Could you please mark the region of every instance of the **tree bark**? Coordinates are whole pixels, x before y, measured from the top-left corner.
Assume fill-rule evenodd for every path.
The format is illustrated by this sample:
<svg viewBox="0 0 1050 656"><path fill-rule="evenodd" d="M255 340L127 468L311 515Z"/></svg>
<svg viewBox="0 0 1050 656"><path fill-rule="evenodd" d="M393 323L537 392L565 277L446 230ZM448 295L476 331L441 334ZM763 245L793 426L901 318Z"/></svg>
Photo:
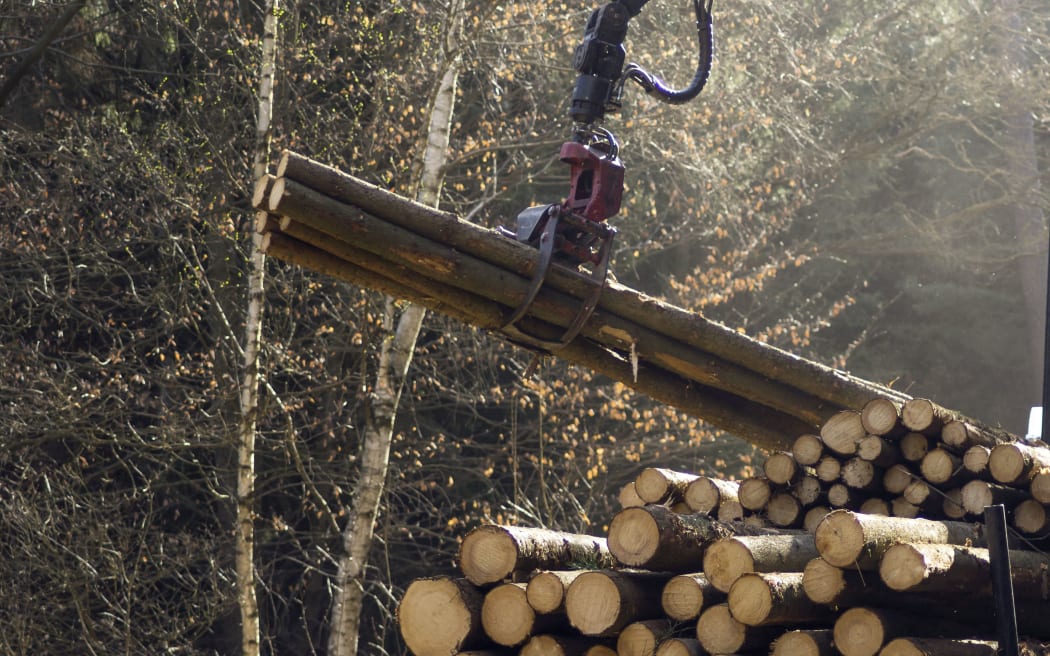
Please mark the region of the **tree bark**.
<svg viewBox="0 0 1050 656"><path fill-rule="evenodd" d="M638 475L635 481L635 490L641 499L646 503L666 503L671 504L684 500L685 492L690 484L699 478L697 475L660 468L647 468Z"/></svg>
<svg viewBox="0 0 1050 656"><path fill-rule="evenodd" d="M707 548L703 561L703 569L711 583L717 590L728 593L736 580L746 573L801 572L807 563L818 556L813 535L809 533L790 533L779 535L735 536L721 539L713 543Z"/></svg>
<svg viewBox="0 0 1050 656"><path fill-rule="evenodd" d="M608 531L609 550L619 562L629 567L647 568L654 571L687 572L695 571L701 566L704 552L708 545L716 540L736 534L745 535L768 535L782 532L775 529L752 527L740 523L728 524L715 521L704 515L679 515L661 506L647 506L623 510L614 517Z"/></svg>
<svg viewBox="0 0 1050 656"><path fill-rule="evenodd" d="M388 298L386 323L389 333L383 340L376 377L367 409L356 493L343 534L343 551L335 577L335 592L331 607L328 652L331 656L355 656L358 650L360 615L364 600L364 584L374 533L374 526L384 491L395 421L402 391L426 311L423 306L411 304L404 308L394 330L394 298ZM428 127L416 200L423 205L436 207L439 202L447 158L460 62L458 38L462 19L462 0L449 0L444 30L443 61L428 111Z"/></svg>
<svg viewBox="0 0 1050 656"><path fill-rule="evenodd" d="M265 293L265 270L266 258L262 245L262 235L256 231L251 234L250 259L248 265L248 287L241 378L239 386L239 420L237 428L237 486L235 571L241 626L241 656L257 656L260 652L261 634L254 562L255 478L255 445L258 419L261 370L260 361ZM262 182L267 176L272 130L273 91L275 82L279 0L270 0L264 4L264 14L255 138L253 151L252 174L253 186ZM0 90L0 104L4 94Z"/></svg>
<svg viewBox="0 0 1050 656"><path fill-rule="evenodd" d="M860 514L845 510L838 510L828 514L815 530L815 544L822 558L835 567L853 567L870 570L877 568L883 554L897 542L913 542L983 546L984 540L982 525L958 522L873 516Z"/></svg>
<svg viewBox="0 0 1050 656"><path fill-rule="evenodd" d="M829 608L815 604L803 593L802 572L777 572L773 573L748 573L741 576L733 585L728 598L729 609L734 618L749 626L788 626L792 625L827 626L833 622L834 614Z"/></svg>
<svg viewBox="0 0 1050 656"><path fill-rule="evenodd" d="M953 545L900 543L889 549L882 558L879 569L880 578L890 588L899 591L990 597L992 593L990 556L988 549ZM1050 591L1047 587L1046 573L1050 566L1050 557L1032 551L1010 550L1010 572L1013 583L1015 598L1022 601L1046 601L1050 596Z"/></svg>
<svg viewBox="0 0 1050 656"><path fill-rule="evenodd" d="M511 577L516 572L528 572L534 569L559 570L612 567L615 563L604 538L581 535L538 528L490 525L485 525L473 530L464 537L459 553L460 568L469 581L479 586L498 582Z"/></svg>

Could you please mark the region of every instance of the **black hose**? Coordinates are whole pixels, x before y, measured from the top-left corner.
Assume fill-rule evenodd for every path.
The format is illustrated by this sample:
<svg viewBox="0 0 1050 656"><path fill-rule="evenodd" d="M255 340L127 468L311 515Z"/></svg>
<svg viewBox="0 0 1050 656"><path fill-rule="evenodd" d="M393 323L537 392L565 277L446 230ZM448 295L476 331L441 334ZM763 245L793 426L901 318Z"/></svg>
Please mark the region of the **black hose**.
<svg viewBox="0 0 1050 656"><path fill-rule="evenodd" d="M671 89L662 80L646 71L635 63L628 64L624 72L624 78L634 80L650 95L670 104L680 104L695 98L705 86L711 70L714 46L713 27L711 14L712 0L708 0L706 5L700 0L693 0L696 22L698 42L698 60L696 72L688 86L682 89Z"/></svg>

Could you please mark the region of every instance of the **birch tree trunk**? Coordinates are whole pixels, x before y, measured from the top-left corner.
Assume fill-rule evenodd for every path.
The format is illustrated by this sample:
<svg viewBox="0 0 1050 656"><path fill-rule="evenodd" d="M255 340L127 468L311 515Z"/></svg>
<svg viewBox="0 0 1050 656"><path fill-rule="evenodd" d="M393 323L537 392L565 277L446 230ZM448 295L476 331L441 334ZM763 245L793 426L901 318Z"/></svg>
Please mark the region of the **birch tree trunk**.
<svg viewBox="0 0 1050 656"><path fill-rule="evenodd" d="M374 536L374 525L384 490L395 418L403 385L426 310L418 305L405 305L394 330L395 301L388 297L386 320L390 333L384 338L372 396L364 430L359 479L348 522L343 532L343 553L338 565L331 611L328 650L329 656L355 656L358 651L360 616L364 598L367 563ZM439 81L431 98L427 139L421 162L420 178L415 198L421 203L437 207L447 159L459 64L458 35L462 19L463 0L448 0L445 30L444 60Z"/></svg>
<svg viewBox="0 0 1050 656"><path fill-rule="evenodd" d="M248 276L248 293L243 354L243 369L239 393L240 419L238 426L238 443L235 571L238 602L241 619L241 656L257 656L260 652L260 630L259 611L255 585L254 554L255 475L254 461L256 429L259 400L259 358L263 312L265 256L261 248L261 235L253 231ZM268 0L265 7L261 48L260 76L255 143L253 151L252 176L253 183L267 173L270 147L276 50L277 17L279 0Z"/></svg>

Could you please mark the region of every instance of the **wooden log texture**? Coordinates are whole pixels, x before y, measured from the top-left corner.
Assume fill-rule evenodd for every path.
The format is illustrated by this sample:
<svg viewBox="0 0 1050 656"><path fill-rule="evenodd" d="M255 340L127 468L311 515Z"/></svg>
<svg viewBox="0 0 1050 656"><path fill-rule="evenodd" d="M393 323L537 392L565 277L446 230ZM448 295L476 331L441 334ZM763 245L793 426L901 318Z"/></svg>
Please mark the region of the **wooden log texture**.
<svg viewBox="0 0 1050 656"><path fill-rule="evenodd" d="M485 525L473 530L464 537L459 554L460 569L469 580L478 586L498 582L510 577L516 572L529 572L535 569L605 568L613 566L615 562L604 538L588 536L537 528L491 525Z"/></svg>
<svg viewBox="0 0 1050 656"><path fill-rule="evenodd" d="M434 577L414 580L408 587L397 609L397 618L402 637L410 651L417 656L446 656L465 650L483 647L491 643L485 637L481 617L484 594L467 580L448 577Z"/></svg>
<svg viewBox="0 0 1050 656"><path fill-rule="evenodd" d="M803 629L788 631L776 639L771 648L770 656L836 656L838 652L834 649L832 630L828 629Z"/></svg>
<svg viewBox="0 0 1050 656"><path fill-rule="evenodd" d="M893 639L879 652L880 656L997 656L997 643L989 641L973 640L957 640L937 638L915 638L904 637Z"/></svg>
<svg viewBox="0 0 1050 656"><path fill-rule="evenodd" d="M633 622L660 618L662 591L671 575L661 573L605 570L588 572L575 579L569 587L565 601L565 611L571 625L583 635L607 637L617 635L624 627Z"/></svg>
<svg viewBox="0 0 1050 656"><path fill-rule="evenodd" d="M807 563L818 555L813 535L809 533L793 533L784 535L735 536L721 539L711 544L704 555L703 567L711 584L718 590L728 592L739 577L749 572L801 572Z"/></svg>
<svg viewBox="0 0 1050 656"><path fill-rule="evenodd" d="M533 575L529 580L526 587L526 598L528 603L536 612L541 614L552 613L564 610L564 600L569 585L579 576L587 571L593 570L578 569L574 570L540 571Z"/></svg>
<svg viewBox="0 0 1050 656"><path fill-rule="evenodd" d="M608 546L615 559L626 566L678 573L694 572L701 567L704 552L708 545L718 539L735 535L762 535L779 533L776 529L746 526L742 523L729 524L713 520L703 515L685 515L677 514L662 506L650 505L640 508L632 508L621 511L613 518L608 531Z"/></svg>
<svg viewBox="0 0 1050 656"><path fill-rule="evenodd" d="M801 526L804 518L804 509L802 504L794 494L783 492L773 493L765 508L765 515L770 524L779 528L795 528Z"/></svg>
<svg viewBox="0 0 1050 656"><path fill-rule="evenodd" d="M672 637L663 640L658 646L654 656L708 656L697 638Z"/></svg>
<svg viewBox="0 0 1050 656"><path fill-rule="evenodd" d="M901 462L902 457L896 444L881 436L875 435L867 435L858 444L857 453L858 457L871 463L877 467L885 469Z"/></svg>
<svg viewBox="0 0 1050 656"><path fill-rule="evenodd" d="M862 421L860 411L847 409L839 412L834 415L824 423L820 430L820 436L826 448L841 456L852 456L856 454L858 444L867 434Z"/></svg>
<svg viewBox="0 0 1050 656"><path fill-rule="evenodd" d="M638 494L635 485L635 481L631 481L622 486L618 494L618 501L621 508L638 507L645 505L645 503Z"/></svg>
<svg viewBox="0 0 1050 656"><path fill-rule="evenodd" d="M901 410L901 421L908 430L938 437L945 424L958 419L955 414L937 405L928 399L917 398L906 401Z"/></svg>
<svg viewBox="0 0 1050 656"><path fill-rule="evenodd" d="M1050 468L1040 468L1033 476L1029 485L1029 490L1033 498L1037 501L1044 504L1050 504Z"/></svg>
<svg viewBox="0 0 1050 656"><path fill-rule="evenodd" d="M715 588L705 573L678 574L667 581L661 595L661 606L668 617L677 621L688 621L697 619L704 608L726 601L726 593Z"/></svg>
<svg viewBox="0 0 1050 656"><path fill-rule="evenodd" d="M861 408L861 418L863 426L867 434L877 436L897 436L903 432L903 428L900 418L900 404L886 398L874 398Z"/></svg>
<svg viewBox="0 0 1050 656"><path fill-rule="evenodd" d="M645 468L637 477L635 481L635 489L639 497L646 503L673 503L684 500L686 491L690 484L699 478L698 475L661 468Z"/></svg>
<svg viewBox="0 0 1050 656"><path fill-rule="evenodd" d="M1033 498L1023 501L1014 508L1013 517L1013 526L1023 533L1030 536L1043 536L1050 532L1050 516L1045 505Z"/></svg>
<svg viewBox="0 0 1050 656"><path fill-rule="evenodd" d="M757 627L747 626L732 617L728 603L715 605L704 611L697 622L697 637L703 648L711 654L732 654L757 650L767 650L770 644L783 630L772 626Z"/></svg>
<svg viewBox="0 0 1050 656"><path fill-rule="evenodd" d="M686 490L684 499L688 507L694 512L711 514L716 515L719 507L724 501L738 501L739 482L710 477L702 476L690 483Z"/></svg>
<svg viewBox="0 0 1050 656"><path fill-rule="evenodd" d="M487 636L499 646L514 647L521 645L534 635L547 633L569 631L569 624L565 615L556 613L538 614L527 601L525 583L504 583L494 587L485 594L482 609L482 626Z"/></svg>
<svg viewBox="0 0 1050 656"><path fill-rule="evenodd" d="M993 448L990 454L988 466L992 476L996 481L1006 484L1026 484L1040 469L1050 467L1050 449L1042 447L1017 442L1000 444Z"/></svg>
<svg viewBox="0 0 1050 656"><path fill-rule="evenodd" d="M772 494L772 486L769 480L763 476L747 478L741 481L738 493L738 498L744 509L754 512L762 511L768 502Z"/></svg>
<svg viewBox="0 0 1050 656"><path fill-rule="evenodd" d="M617 656L653 656L659 643L671 636L676 626L671 620L663 618L630 623L619 634L616 641L616 650Z"/></svg>
<svg viewBox="0 0 1050 656"><path fill-rule="evenodd" d="M957 522L864 515L845 510L837 510L828 514L817 527L815 533L815 544L822 558L832 565L839 567L857 567L861 569L876 569L884 552L895 544L901 542L954 544L974 546L985 546L982 525Z"/></svg>
<svg viewBox="0 0 1050 656"><path fill-rule="evenodd" d="M920 614L910 613L901 613L879 608L854 607L843 612L835 624L833 630L835 646L843 656L876 656L886 643L896 638L916 635L923 636L934 636L940 633L947 633L949 637L967 637L968 628L948 621L934 621Z"/></svg>
<svg viewBox="0 0 1050 656"><path fill-rule="evenodd" d="M831 609L811 601L803 591L803 574L799 572L779 572L775 573L751 573L742 575L732 586L728 598L729 611L735 619L749 626L810 626L831 625L835 615Z"/></svg>
<svg viewBox="0 0 1050 656"><path fill-rule="evenodd" d="M951 486L961 486L973 478L973 473L964 468L962 458L942 447L937 447L927 452L920 463L920 472L929 483L938 486L946 485Z"/></svg>
<svg viewBox="0 0 1050 656"><path fill-rule="evenodd" d="M982 516L984 508L992 505L1001 504L1005 506L1007 510L1011 510L1028 497L1028 491L980 480L974 480L962 487L962 503L967 512L976 516Z"/></svg>
<svg viewBox="0 0 1050 656"><path fill-rule="evenodd" d="M802 465L807 466L815 465L823 455L824 447L823 443L819 435L809 434L803 434L796 438L792 445L791 451L797 462Z"/></svg>
<svg viewBox="0 0 1050 656"><path fill-rule="evenodd" d="M792 453L783 451L772 453L763 464L763 472L765 476L772 484L782 486L796 483L805 473L803 467L797 463Z"/></svg>
<svg viewBox="0 0 1050 656"><path fill-rule="evenodd" d="M960 594L989 597L992 593L990 556L987 549L955 545L902 543L893 546L884 554L879 567L879 576L887 586L895 590L956 595ZM1030 601L1046 601L1050 595L1050 557L1035 551L1010 550L1010 569L1015 599Z"/></svg>
<svg viewBox="0 0 1050 656"><path fill-rule="evenodd" d="M554 635L545 634L532 637L520 650L520 656L616 656L615 640L590 638L577 635Z"/></svg>

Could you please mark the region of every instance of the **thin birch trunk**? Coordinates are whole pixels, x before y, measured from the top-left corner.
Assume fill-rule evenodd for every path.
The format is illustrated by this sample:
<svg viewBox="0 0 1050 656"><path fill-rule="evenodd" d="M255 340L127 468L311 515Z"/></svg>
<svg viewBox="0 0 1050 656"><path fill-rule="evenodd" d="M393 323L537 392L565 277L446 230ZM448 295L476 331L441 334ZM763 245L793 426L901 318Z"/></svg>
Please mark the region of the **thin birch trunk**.
<svg viewBox="0 0 1050 656"><path fill-rule="evenodd" d="M358 650L360 615L364 600L367 563L374 536L374 525L384 490L395 418L403 385L425 314L424 307L409 304L402 311L395 330L384 339L363 440L360 475L350 516L343 533L344 551L337 569L330 621L331 625L328 646L329 656L355 656ZM434 207L438 205L448 151L459 64L457 34L462 16L462 0L450 0L448 7L444 67L431 102L427 140L422 159L421 174L416 198L420 202ZM394 299L387 298L387 321L393 329Z"/></svg>
<svg viewBox="0 0 1050 656"><path fill-rule="evenodd" d="M261 235L253 231L248 276L248 297L243 355L243 376L240 387L240 419L238 427L238 455L235 568L238 603L241 619L241 656L257 656L260 652L260 625L254 566L255 443L259 396L259 358L263 312L265 256L261 248ZM276 39L278 6L279 0L268 0L265 11L261 49L260 78L256 130L252 168L252 183L266 174L270 151L274 80L277 43Z"/></svg>

